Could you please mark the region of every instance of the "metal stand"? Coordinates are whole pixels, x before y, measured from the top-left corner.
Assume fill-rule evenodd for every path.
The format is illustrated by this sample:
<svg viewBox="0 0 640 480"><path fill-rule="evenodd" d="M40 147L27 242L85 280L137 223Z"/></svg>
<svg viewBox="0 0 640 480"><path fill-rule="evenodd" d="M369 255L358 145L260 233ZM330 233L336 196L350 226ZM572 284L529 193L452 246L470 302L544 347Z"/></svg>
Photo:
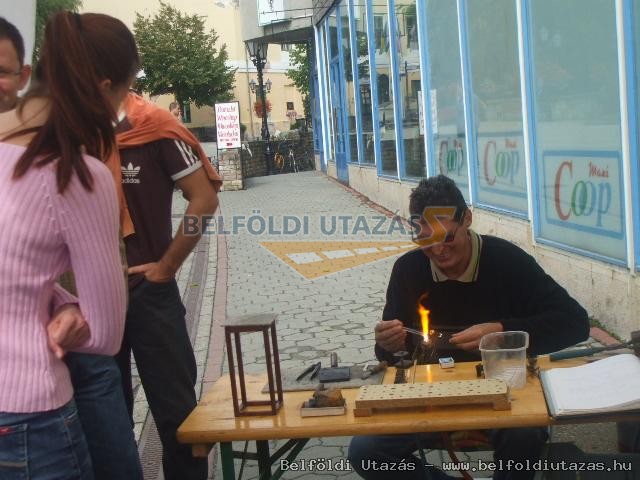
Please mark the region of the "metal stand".
<svg viewBox="0 0 640 480"><path fill-rule="evenodd" d="M223 324L224 328L233 401L234 411L235 416L275 415L283 403L283 393L275 325L276 315L268 314L257 314L230 318ZM248 400L241 346L240 333L262 332L263 336L270 400ZM234 356L234 345L236 352L238 379L240 394L239 399L236 378ZM248 409L257 406L269 406L269 409Z"/></svg>

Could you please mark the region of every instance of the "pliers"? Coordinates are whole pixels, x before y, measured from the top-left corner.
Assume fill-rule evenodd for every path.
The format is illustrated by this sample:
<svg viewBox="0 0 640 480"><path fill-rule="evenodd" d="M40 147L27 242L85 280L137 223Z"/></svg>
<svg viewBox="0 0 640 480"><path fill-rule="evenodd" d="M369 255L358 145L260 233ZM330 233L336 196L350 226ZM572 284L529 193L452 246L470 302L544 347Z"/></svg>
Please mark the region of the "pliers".
<svg viewBox="0 0 640 480"><path fill-rule="evenodd" d="M309 378L310 380L314 379L317 375L321 367L321 362L318 362L311 365L302 372L296 379L296 381L299 381L303 379L306 375L311 374Z"/></svg>

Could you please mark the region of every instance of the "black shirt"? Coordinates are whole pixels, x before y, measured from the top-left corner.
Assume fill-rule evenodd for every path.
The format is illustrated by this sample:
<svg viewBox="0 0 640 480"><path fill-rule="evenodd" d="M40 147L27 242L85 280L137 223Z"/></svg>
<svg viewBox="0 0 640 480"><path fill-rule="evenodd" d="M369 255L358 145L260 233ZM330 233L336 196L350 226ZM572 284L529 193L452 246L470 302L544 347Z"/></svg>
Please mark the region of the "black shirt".
<svg viewBox="0 0 640 480"><path fill-rule="evenodd" d="M125 238L127 260L129 267L159 261L162 257L173 239L172 226L172 202L175 182L202 167L199 157L189 146L180 140L168 139L161 139L137 147L120 149L122 184L128 207L136 233ZM127 131L132 127L125 118L117 127L116 132ZM130 289L142 280L142 275L132 275L129 279Z"/></svg>
<svg viewBox="0 0 640 480"><path fill-rule="evenodd" d="M488 322L502 322L505 331L520 330L528 332L530 337L528 353L537 355L565 348L588 338L589 328L587 313L579 304L538 265L534 258L515 245L505 240L483 234L477 278L471 282L461 282L454 280L434 281L429 260L420 249L408 252L399 258L394 265L389 282L383 320L399 319L410 328L421 330L417 309L418 300L425 292L428 296L421 303L430 310L430 321L432 326L460 330L476 324ZM460 362L479 358L479 352L466 352L452 346L452 350L438 352L438 356L452 356ZM376 357L393 361L392 355L376 345ZM407 335L407 351L414 352L417 336Z"/></svg>

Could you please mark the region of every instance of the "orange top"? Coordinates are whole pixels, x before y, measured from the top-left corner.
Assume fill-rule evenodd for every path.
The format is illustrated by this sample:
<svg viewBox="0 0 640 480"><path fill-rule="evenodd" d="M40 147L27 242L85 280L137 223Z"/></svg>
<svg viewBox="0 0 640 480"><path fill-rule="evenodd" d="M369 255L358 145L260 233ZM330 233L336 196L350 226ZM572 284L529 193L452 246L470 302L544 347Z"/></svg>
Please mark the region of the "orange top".
<svg viewBox="0 0 640 480"><path fill-rule="evenodd" d="M169 112L133 93L129 93L123 104L127 118L132 127L129 131L116 134L117 147L105 162L111 172L116 184L120 209L120 220L123 237L125 237L135 232L122 187L120 158L119 151L123 149L136 147L162 139L168 139L181 140L190 146L198 155L206 172L217 193L222 185L222 179L206 155L199 142L193 134Z"/></svg>

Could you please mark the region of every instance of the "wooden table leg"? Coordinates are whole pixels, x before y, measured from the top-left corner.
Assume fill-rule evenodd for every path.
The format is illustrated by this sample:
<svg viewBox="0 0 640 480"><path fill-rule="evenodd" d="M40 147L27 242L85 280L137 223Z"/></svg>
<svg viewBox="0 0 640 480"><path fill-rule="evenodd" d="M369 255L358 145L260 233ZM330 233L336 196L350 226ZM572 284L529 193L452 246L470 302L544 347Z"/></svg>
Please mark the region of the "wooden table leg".
<svg viewBox="0 0 640 480"><path fill-rule="evenodd" d="M223 480L235 480L234 459L234 455L232 446L232 442L221 442L220 445L221 462L222 470Z"/></svg>

